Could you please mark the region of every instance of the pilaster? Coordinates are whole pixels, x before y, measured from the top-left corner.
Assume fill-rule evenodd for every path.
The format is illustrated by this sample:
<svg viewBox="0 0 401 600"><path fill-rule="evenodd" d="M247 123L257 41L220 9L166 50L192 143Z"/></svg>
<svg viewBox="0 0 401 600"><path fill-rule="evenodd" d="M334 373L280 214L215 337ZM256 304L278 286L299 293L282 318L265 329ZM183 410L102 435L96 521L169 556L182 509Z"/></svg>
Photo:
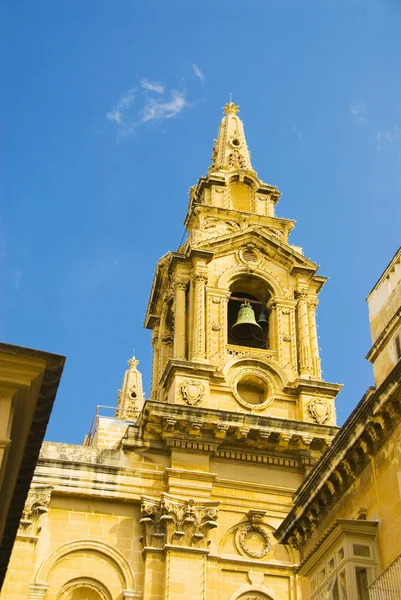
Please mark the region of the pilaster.
<svg viewBox="0 0 401 600"><path fill-rule="evenodd" d="M194 328L193 335L192 360L195 361L205 361L206 357L206 351L205 320L205 287L207 280L207 276L206 265L198 264L195 264L195 266L192 280L194 285Z"/></svg>
<svg viewBox="0 0 401 600"><path fill-rule="evenodd" d="M307 293L304 291L299 291L297 294L298 303L297 304L297 327L298 331L299 359L299 370L301 377L309 377L312 373L311 349L310 344L308 309L307 301L308 297Z"/></svg>
<svg viewBox="0 0 401 600"><path fill-rule="evenodd" d="M321 378L321 370L319 352L317 331L316 320L316 310L318 303L317 298L308 298L307 302L308 314L309 329L310 335L310 341L312 360L312 369L314 377Z"/></svg>
<svg viewBox="0 0 401 600"><path fill-rule="evenodd" d="M173 357L179 359L186 359L186 291L188 283L187 278L177 277L174 283L175 295L175 316L174 339L174 344Z"/></svg>

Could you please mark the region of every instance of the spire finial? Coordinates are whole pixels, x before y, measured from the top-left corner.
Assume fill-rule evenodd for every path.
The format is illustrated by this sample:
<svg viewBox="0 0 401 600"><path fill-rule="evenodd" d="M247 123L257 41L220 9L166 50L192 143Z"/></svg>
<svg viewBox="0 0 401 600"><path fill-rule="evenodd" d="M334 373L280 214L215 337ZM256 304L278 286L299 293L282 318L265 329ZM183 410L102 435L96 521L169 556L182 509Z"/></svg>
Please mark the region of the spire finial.
<svg viewBox="0 0 401 600"><path fill-rule="evenodd" d="M232 102L232 94L233 93L229 92L229 100L231 104Z"/></svg>
<svg viewBox="0 0 401 600"><path fill-rule="evenodd" d="M239 106L234 104L231 99L232 94L230 92L230 102L226 104L223 108L224 111L226 115L231 114L232 114L236 115L239 111Z"/></svg>
<svg viewBox="0 0 401 600"><path fill-rule="evenodd" d="M139 361L135 359L134 353L132 357L132 358L128 360L128 364L131 369L135 369L136 367L139 363Z"/></svg>

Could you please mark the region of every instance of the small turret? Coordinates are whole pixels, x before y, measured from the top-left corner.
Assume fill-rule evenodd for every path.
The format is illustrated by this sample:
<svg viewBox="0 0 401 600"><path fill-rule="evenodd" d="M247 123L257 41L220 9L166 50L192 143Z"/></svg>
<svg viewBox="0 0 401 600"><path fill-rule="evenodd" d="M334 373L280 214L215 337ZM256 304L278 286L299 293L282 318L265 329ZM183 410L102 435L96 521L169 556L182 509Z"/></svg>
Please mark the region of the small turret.
<svg viewBox="0 0 401 600"><path fill-rule="evenodd" d="M210 169L212 171L220 170L224 171L233 170L238 168L253 171L250 158L250 153L247 146L244 132L243 123L237 115L240 108L231 101L223 107L226 116L222 120L219 129L218 137L215 141L212 156L212 165Z"/></svg>
<svg viewBox="0 0 401 600"><path fill-rule="evenodd" d="M116 418L130 420L135 420L142 408L144 401L144 397L142 385L142 376L137 366L140 362L133 357L128 362L129 368L125 373L122 388L119 392L117 409L115 414Z"/></svg>

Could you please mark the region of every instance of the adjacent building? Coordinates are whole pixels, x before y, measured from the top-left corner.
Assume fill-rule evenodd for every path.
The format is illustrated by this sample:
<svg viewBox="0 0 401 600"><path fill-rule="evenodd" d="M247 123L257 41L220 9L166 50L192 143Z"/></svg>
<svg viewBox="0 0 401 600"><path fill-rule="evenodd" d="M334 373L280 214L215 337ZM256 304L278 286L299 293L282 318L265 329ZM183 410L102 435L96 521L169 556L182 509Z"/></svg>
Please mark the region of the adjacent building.
<svg viewBox="0 0 401 600"><path fill-rule="evenodd" d="M8 564L33 475L63 369L65 358L61 356L7 344L0 343L0 590L4 580Z"/></svg>
<svg viewBox="0 0 401 600"><path fill-rule="evenodd" d="M369 388L336 437L332 445L294 495L294 506L276 533L279 540L301 551L299 572L303 577L303 597L315 600L324 598L366 600L401 599L401 346L401 247L368 296L369 315L373 345L367 356L373 367L376 387Z"/></svg>

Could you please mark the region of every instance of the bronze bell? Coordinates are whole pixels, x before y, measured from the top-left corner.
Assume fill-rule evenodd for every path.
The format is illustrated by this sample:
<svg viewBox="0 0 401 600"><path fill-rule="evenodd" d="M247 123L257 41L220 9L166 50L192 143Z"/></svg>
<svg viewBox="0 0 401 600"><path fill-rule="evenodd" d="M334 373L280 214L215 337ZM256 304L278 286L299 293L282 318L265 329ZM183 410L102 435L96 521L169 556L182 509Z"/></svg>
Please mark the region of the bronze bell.
<svg viewBox="0 0 401 600"><path fill-rule="evenodd" d="M245 340L261 338L262 332L261 326L256 322L254 310L253 309L249 302L244 302L241 306L238 314L236 323L231 327L231 332L234 337L241 340Z"/></svg>
<svg viewBox="0 0 401 600"><path fill-rule="evenodd" d="M266 328L268 325L268 321L266 315L264 311L262 311L259 316L257 322L262 328Z"/></svg>

